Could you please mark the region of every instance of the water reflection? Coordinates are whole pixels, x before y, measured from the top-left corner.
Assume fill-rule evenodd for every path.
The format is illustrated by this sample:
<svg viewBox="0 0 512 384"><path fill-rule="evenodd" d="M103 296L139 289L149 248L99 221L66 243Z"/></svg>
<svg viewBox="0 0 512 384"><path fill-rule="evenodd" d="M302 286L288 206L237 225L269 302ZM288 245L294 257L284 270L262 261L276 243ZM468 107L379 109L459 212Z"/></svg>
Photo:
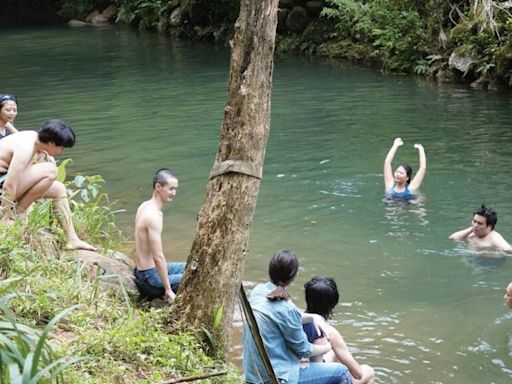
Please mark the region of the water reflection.
<svg viewBox="0 0 512 384"><path fill-rule="evenodd" d="M429 224L427 208L425 206L425 196L420 194L414 199L408 200L385 197L383 200L385 208L384 217L385 215L386 222L389 226L390 230L387 234L388 236L399 237L408 235L412 233L418 235L422 235L422 232L411 232L415 225L424 226Z"/></svg>

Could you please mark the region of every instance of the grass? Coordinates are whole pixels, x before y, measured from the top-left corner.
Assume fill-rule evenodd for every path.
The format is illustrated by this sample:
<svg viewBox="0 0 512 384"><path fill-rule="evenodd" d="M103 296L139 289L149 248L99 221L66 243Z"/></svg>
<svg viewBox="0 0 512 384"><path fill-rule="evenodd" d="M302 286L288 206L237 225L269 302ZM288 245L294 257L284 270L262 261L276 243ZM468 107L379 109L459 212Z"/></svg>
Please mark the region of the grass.
<svg viewBox="0 0 512 384"><path fill-rule="evenodd" d="M118 290L103 290L99 284L100 276L87 274L83 265L75 258L64 255L60 250L64 243L63 235L54 217L50 201L36 204L29 214L9 225L0 223L0 311L4 315L0 320L0 328L4 327L6 334L0 333L0 382L25 383L33 382L46 383L155 383L176 377L189 376L228 369L229 375L200 381L203 383L243 383L236 370L207 356L194 335L189 333L174 333L168 321L171 308L152 309L138 303L138 296L122 288ZM68 186L73 197L71 204L74 222L78 218L80 227L76 229L80 237L101 245L102 251L114 250L123 244L121 231L113 224L115 213L101 189L101 178L93 177ZM98 187L93 197L91 183ZM15 352L15 347L23 352Z"/></svg>

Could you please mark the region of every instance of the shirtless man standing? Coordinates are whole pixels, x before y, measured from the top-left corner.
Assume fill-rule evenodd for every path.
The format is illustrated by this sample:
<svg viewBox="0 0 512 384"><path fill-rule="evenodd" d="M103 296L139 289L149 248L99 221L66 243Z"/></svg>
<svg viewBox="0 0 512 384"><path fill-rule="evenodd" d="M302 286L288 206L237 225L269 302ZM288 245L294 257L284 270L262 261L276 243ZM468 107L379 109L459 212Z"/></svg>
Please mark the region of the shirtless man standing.
<svg viewBox="0 0 512 384"><path fill-rule="evenodd" d="M472 225L468 228L461 230L450 235L448 239L462 241L467 240L470 246L479 249L492 249L509 253L512 253L512 246L504 239L502 235L494 230L494 228L497 222L497 214L495 210L484 205L473 213Z"/></svg>
<svg viewBox="0 0 512 384"><path fill-rule="evenodd" d="M2 191L3 198L14 202L16 209L16 213L21 214L25 213L32 203L42 198L52 198L57 217L67 237L66 249L82 249L96 251L95 247L79 239L76 233L72 222L70 209L65 186L60 182L56 181L57 169L55 161L53 157L62 153L64 149L73 147L75 140L75 135L72 129L63 121L54 119L45 122L39 131L25 131L14 133L0 140L0 187Z"/></svg>
<svg viewBox="0 0 512 384"><path fill-rule="evenodd" d="M185 262L167 263L163 251L161 237L163 225L163 207L175 197L178 187L178 180L169 169L164 168L157 171L153 178L153 194L151 199L142 203L137 210L135 221L135 240L137 260L137 266L134 272L137 285L144 296L151 298L164 297L169 304L174 301L185 267Z"/></svg>

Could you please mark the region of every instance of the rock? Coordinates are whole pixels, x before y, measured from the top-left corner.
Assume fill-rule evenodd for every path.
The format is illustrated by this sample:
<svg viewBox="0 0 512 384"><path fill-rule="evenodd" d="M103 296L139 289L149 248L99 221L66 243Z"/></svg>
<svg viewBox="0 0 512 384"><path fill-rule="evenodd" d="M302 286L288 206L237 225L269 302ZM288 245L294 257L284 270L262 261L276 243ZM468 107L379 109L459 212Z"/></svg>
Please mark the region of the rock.
<svg viewBox="0 0 512 384"><path fill-rule="evenodd" d="M96 10L92 12L86 17L85 21L93 25L105 25L109 24L109 20L117 13L117 8L116 6L112 4L106 8L100 13Z"/></svg>
<svg viewBox="0 0 512 384"><path fill-rule="evenodd" d="M182 24L184 16L184 12L183 8L179 7L173 10L170 15L168 20L170 28L171 27L178 27Z"/></svg>
<svg viewBox="0 0 512 384"><path fill-rule="evenodd" d="M93 18L94 18L101 14L96 10L95 10L89 14L85 19L86 24L87 23L91 23Z"/></svg>
<svg viewBox="0 0 512 384"><path fill-rule="evenodd" d="M450 55L448 63L450 68L454 68L466 74L474 63L476 62L476 57L471 53L458 53L454 52Z"/></svg>
<svg viewBox="0 0 512 384"><path fill-rule="evenodd" d="M84 27L89 25L89 24L83 21L78 20L74 19L73 19L68 22L68 24L69 26L74 27Z"/></svg>
<svg viewBox="0 0 512 384"><path fill-rule="evenodd" d="M103 16L107 18L107 20L109 20L117 13L117 9L116 5L112 4L111 5L104 9L102 13Z"/></svg>
<svg viewBox="0 0 512 384"><path fill-rule="evenodd" d="M98 268L100 286L109 289L120 289L120 281L126 290L136 293L138 291L134 281L132 264L127 261L128 257L117 253L115 257L108 257L93 251L78 250L69 252L68 253L71 257L75 257L83 263L85 267L85 270L91 279L96 279L97 270Z"/></svg>
<svg viewBox="0 0 512 384"><path fill-rule="evenodd" d="M308 25L310 21L307 11L304 7L300 6L295 6L292 10L288 16L286 22L286 26L289 31L296 33L302 33Z"/></svg>

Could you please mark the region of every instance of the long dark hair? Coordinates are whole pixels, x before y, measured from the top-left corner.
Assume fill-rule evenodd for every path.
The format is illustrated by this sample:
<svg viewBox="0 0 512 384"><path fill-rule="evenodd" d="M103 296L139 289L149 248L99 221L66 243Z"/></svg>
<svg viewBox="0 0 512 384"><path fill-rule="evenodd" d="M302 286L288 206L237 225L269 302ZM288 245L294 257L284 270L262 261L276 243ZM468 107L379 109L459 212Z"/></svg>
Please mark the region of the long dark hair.
<svg viewBox="0 0 512 384"><path fill-rule="evenodd" d="M274 290L266 295L269 300L288 300L290 297L285 288L294 280L297 274L299 265L298 259L294 252L287 250L281 250L276 252L270 261L268 271L270 279L278 287Z"/></svg>
<svg viewBox="0 0 512 384"><path fill-rule="evenodd" d="M410 165L403 163L398 166L401 167L406 171L407 179L407 186L410 182L412 177L412 167Z"/></svg>

